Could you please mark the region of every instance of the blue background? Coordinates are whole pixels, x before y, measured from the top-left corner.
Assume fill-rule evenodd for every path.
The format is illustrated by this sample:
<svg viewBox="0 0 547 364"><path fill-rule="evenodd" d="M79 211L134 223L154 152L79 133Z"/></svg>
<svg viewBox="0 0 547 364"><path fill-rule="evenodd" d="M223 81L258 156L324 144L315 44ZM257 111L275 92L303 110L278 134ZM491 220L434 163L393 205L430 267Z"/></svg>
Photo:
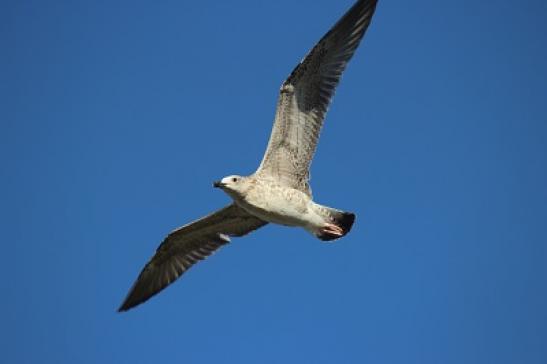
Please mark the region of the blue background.
<svg viewBox="0 0 547 364"><path fill-rule="evenodd" d="M251 174L262 157L270 131L279 85L305 53L352 4L352 0L196 1L2 1L0 12L1 57L0 116L2 283L0 338L2 363L547 363L547 3L543 1L380 1L373 23L343 78L327 118L312 170L314 196L318 202L357 213L357 222L349 236L333 244L323 244L302 230L269 226L222 249L149 302L123 315L114 312L146 261L168 231L228 203L229 197L211 187L211 181L232 173Z"/></svg>

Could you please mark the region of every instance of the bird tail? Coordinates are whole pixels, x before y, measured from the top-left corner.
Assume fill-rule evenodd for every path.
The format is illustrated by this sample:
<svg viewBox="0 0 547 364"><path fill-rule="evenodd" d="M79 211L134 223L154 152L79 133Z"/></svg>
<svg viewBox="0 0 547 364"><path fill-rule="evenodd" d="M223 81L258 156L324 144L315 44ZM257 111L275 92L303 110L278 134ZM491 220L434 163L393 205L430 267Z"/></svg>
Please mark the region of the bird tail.
<svg viewBox="0 0 547 364"><path fill-rule="evenodd" d="M332 208L325 206L317 205L319 214L325 218L326 226L316 231L315 234L318 238L324 241L331 241L343 237L350 231L355 220L355 214L351 212L348 212Z"/></svg>

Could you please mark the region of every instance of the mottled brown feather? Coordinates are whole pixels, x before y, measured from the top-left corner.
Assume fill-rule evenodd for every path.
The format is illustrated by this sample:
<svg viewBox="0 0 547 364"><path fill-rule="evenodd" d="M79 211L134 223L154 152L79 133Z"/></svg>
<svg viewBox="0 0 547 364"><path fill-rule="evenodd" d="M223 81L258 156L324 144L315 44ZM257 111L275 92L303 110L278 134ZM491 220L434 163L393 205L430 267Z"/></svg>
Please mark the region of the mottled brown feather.
<svg viewBox="0 0 547 364"><path fill-rule="evenodd" d="M301 190L311 196L309 185L309 168L315 151L325 115L342 73L358 46L371 20L378 0L359 0L347 12L320 40L297 66L281 86L273 129L264 157L256 173L258 177L276 180L287 186Z"/></svg>
<svg viewBox="0 0 547 364"><path fill-rule="evenodd" d="M181 227L170 233L159 246L153 256L143 269L120 307L118 311L126 311L144 302L162 290L177 279L194 264L210 255L221 246L230 242L229 237L239 237L259 228L268 223L249 214L235 204L232 204L203 218Z"/></svg>

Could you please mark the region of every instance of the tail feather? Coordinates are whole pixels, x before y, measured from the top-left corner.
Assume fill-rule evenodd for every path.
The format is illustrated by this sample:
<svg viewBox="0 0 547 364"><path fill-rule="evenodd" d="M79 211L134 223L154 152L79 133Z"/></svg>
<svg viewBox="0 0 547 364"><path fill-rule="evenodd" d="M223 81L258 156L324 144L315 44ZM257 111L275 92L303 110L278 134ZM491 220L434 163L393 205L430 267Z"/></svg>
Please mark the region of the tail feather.
<svg viewBox="0 0 547 364"><path fill-rule="evenodd" d="M346 235L350 231L355 220L355 213L347 212L324 206L321 206L322 215L325 216L326 223L332 224L342 230L342 235L338 234L322 229L316 234L318 238L324 241L328 241L337 239L342 237Z"/></svg>

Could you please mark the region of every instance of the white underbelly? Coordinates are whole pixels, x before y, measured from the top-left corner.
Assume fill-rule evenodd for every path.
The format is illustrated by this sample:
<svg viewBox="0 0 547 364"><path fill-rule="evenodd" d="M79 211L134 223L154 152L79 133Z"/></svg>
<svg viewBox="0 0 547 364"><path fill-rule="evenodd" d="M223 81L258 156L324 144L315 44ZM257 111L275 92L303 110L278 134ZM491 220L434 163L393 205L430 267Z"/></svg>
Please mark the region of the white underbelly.
<svg viewBox="0 0 547 364"><path fill-rule="evenodd" d="M248 201L236 201L237 204L251 214L265 221L288 226L297 226L306 227L313 223L315 225L317 218L315 212L310 208L313 203L308 197L298 196L298 198L289 198L285 195L279 195L266 201L261 199L259 203L251 203Z"/></svg>
<svg viewBox="0 0 547 364"><path fill-rule="evenodd" d="M303 213L300 211L289 205L281 206L272 206L268 209L266 209L247 204L240 204L244 209L251 214L265 221L288 226L306 226L308 223L307 215L308 215L307 211Z"/></svg>

